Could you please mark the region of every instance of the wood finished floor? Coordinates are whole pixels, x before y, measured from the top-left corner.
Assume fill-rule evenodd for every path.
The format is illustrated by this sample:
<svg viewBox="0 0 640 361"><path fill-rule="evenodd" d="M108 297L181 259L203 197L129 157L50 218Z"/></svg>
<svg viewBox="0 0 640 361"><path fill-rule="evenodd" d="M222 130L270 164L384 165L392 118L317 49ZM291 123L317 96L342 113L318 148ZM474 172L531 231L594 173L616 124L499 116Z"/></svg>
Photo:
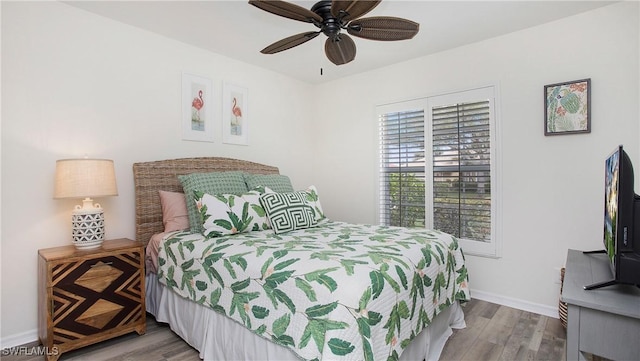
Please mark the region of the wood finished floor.
<svg viewBox="0 0 640 361"><path fill-rule="evenodd" d="M441 361L480 360L547 360L566 361L566 331L562 326L560 320L491 303L477 300L473 300L464 306L466 329L456 330L446 344L440 359Z"/></svg>
<svg viewBox="0 0 640 361"><path fill-rule="evenodd" d="M440 360L447 361L471 360L475 361L504 360L534 360L565 361L566 333L558 319L548 317L478 300L473 300L464 306L467 328L460 330L455 330L444 349ZM76 350L65 353L60 357L59 361L199 361L198 352L172 332L167 325L156 322L150 315L147 321L147 333L141 337L134 333ZM10 355L1 357L2 361L41 361L44 357L23 355L19 356Z"/></svg>

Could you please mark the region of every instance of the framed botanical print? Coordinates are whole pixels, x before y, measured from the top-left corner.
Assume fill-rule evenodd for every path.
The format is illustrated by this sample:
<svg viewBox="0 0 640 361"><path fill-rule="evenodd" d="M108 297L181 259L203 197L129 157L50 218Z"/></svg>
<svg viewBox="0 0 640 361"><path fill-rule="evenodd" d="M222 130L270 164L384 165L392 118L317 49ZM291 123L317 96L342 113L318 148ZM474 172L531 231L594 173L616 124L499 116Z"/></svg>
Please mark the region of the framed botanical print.
<svg viewBox="0 0 640 361"><path fill-rule="evenodd" d="M545 135L577 134L578 133L590 133L591 125L590 95L591 91L590 79L583 79L566 82L553 84L544 86L545 106Z"/></svg>

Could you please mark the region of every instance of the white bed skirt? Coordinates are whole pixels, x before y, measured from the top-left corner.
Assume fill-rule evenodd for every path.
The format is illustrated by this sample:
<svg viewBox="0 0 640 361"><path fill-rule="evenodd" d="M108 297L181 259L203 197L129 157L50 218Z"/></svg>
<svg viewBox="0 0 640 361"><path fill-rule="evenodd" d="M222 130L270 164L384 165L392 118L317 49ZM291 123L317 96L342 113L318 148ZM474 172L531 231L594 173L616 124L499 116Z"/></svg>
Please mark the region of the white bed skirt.
<svg viewBox="0 0 640 361"><path fill-rule="evenodd" d="M155 274L149 273L146 278L146 310L160 322L168 323L171 329L189 344L199 351L200 358L206 361L221 360L227 361L240 360L299 360L298 356L288 348L276 344L252 332L234 320L215 311L184 298L166 289L157 279ZM460 329L466 327L462 309L457 302L440 313L433 321L429 327L421 332L402 353L400 360L406 361L413 360L438 360L446 342L452 333L452 328Z"/></svg>

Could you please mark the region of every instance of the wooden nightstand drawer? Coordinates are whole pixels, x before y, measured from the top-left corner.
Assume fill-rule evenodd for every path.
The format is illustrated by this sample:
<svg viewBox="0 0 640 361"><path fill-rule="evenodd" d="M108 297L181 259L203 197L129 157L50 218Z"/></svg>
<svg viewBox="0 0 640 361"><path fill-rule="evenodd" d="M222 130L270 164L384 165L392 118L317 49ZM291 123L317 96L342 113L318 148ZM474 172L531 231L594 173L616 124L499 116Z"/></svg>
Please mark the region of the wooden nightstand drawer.
<svg viewBox="0 0 640 361"><path fill-rule="evenodd" d="M140 256L139 252L130 255L134 264L129 267L125 264L117 256L98 257L76 262L63 263L59 263L54 266L52 270L52 284L58 285L77 284L92 289L98 289L101 291L123 274L122 270L126 268L132 272L136 272Z"/></svg>
<svg viewBox="0 0 640 361"><path fill-rule="evenodd" d="M141 334L145 332L146 324L144 281L144 253L143 244L129 240L104 241L103 247L93 250L78 251L74 246L53 248L39 251L40 302L39 313L39 332L42 343L50 349L57 347L58 354L133 331ZM55 360L57 356L48 358Z"/></svg>

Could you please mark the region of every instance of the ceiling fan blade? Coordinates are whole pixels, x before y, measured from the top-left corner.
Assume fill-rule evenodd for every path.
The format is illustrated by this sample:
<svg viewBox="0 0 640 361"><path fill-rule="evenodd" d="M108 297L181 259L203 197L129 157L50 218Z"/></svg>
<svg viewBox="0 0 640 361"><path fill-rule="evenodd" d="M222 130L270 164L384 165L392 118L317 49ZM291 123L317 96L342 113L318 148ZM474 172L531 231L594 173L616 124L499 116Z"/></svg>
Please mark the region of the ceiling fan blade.
<svg viewBox="0 0 640 361"><path fill-rule="evenodd" d="M367 13L376 7L382 0L348 0L332 0L331 12L333 16L344 21L345 23L349 21L357 18Z"/></svg>
<svg viewBox="0 0 640 361"><path fill-rule="evenodd" d="M321 23L323 20L321 16L305 8L285 1L277 0L250 0L248 3L270 13L291 19L309 23L314 23L314 20Z"/></svg>
<svg viewBox="0 0 640 361"><path fill-rule="evenodd" d="M326 55L331 62L337 65L342 65L354 60L356 53L356 47L354 42L348 35L344 34L340 34L332 38L327 38L325 45L325 51Z"/></svg>
<svg viewBox="0 0 640 361"><path fill-rule="evenodd" d="M278 41L268 46L261 51L261 53L266 54L272 54L280 52L302 44L314 38L320 34L320 32L305 32L288 37Z"/></svg>
<svg viewBox="0 0 640 361"><path fill-rule="evenodd" d="M362 38L374 40L389 41L412 39L419 32L419 24L415 22L402 18L388 17L369 17L352 21L348 26L347 30L349 34Z"/></svg>

